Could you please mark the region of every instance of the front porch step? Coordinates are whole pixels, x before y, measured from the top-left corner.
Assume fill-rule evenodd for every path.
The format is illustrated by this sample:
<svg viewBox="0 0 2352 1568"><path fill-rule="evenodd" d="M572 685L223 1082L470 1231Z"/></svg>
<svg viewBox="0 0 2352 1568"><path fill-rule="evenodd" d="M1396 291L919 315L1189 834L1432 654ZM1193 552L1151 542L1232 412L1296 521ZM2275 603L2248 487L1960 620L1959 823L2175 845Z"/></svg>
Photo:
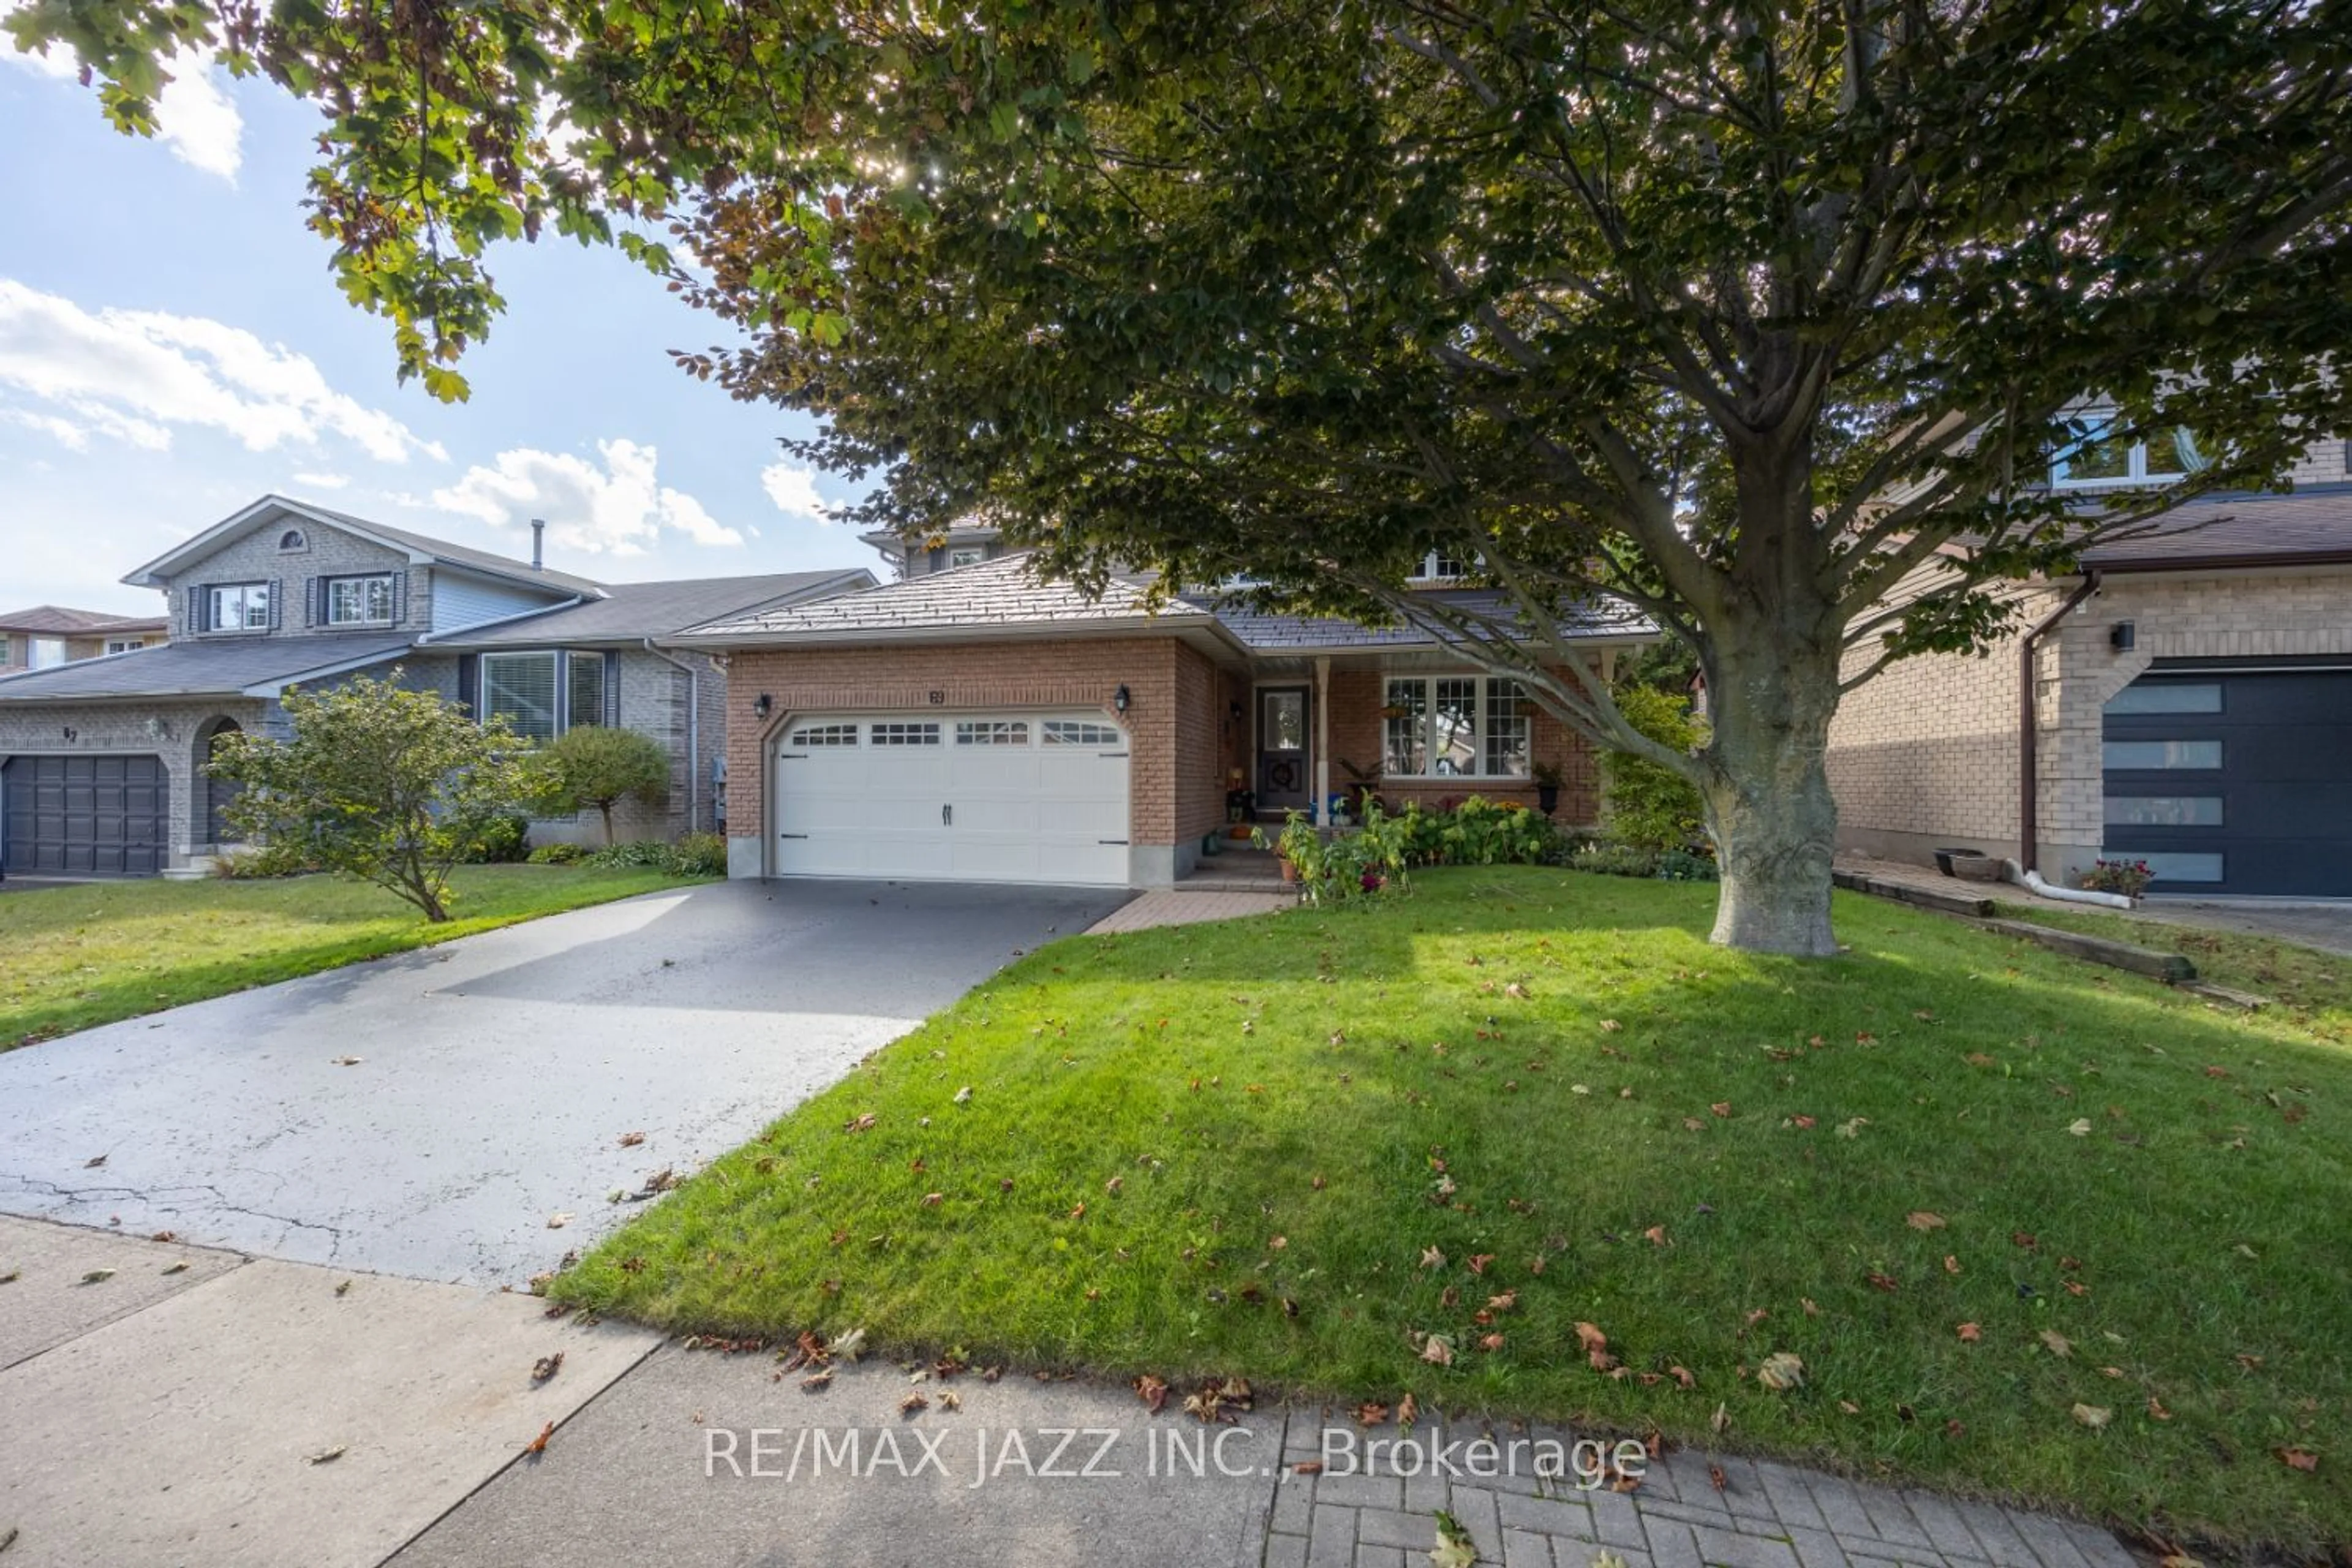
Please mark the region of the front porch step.
<svg viewBox="0 0 2352 1568"><path fill-rule="evenodd" d="M1245 874L1227 876L1215 872L1196 872L1173 884L1177 890L1189 891L1275 893L1296 892L1296 884L1283 882L1278 875L1270 877Z"/></svg>

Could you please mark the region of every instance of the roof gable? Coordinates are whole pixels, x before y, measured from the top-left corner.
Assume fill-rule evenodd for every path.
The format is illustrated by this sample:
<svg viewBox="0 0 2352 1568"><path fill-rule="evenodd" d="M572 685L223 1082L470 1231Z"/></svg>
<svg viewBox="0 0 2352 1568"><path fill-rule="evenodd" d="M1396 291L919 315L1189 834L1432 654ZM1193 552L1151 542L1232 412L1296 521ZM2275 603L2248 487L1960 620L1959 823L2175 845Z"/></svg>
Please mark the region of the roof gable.
<svg viewBox="0 0 2352 1568"><path fill-rule="evenodd" d="M405 553L416 564L446 563L547 591L557 596L598 596L605 588L593 581L383 524L310 503L272 494L266 496L127 574L121 581L134 586L161 587L194 563L253 533L288 521L339 530L383 547Z"/></svg>

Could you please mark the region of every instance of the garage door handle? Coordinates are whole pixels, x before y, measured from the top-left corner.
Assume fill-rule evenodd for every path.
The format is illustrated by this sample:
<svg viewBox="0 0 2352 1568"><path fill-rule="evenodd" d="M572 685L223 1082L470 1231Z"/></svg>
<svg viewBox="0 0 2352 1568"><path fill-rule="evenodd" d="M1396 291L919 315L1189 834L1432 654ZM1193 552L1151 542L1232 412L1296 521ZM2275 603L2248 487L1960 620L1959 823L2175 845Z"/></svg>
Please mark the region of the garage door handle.
<svg viewBox="0 0 2352 1568"><path fill-rule="evenodd" d="M779 833L778 837L785 839L805 839L810 836L801 833Z"/></svg>
<svg viewBox="0 0 2352 1568"><path fill-rule="evenodd" d="M942 805L942 825L948 826L952 826L952 805Z"/></svg>
<svg viewBox="0 0 2352 1568"><path fill-rule="evenodd" d="M1129 840L1123 840L1102 839L1097 841L1099 846L1129 846Z"/></svg>

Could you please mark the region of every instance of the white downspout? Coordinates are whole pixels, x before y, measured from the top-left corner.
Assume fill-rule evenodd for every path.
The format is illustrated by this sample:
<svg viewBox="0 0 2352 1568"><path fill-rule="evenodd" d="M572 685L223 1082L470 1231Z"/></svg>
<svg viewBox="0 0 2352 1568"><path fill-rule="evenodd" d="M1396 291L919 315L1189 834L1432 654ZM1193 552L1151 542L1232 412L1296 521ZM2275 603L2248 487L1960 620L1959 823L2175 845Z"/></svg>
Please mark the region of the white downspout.
<svg viewBox="0 0 2352 1568"><path fill-rule="evenodd" d="M688 746L687 783L688 834L698 831L698 781L700 767L698 739L698 672L688 664L656 647L648 636L642 640L644 650L687 674L688 678Z"/></svg>
<svg viewBox="0 0 2352 1568"><path fill-rule="evenodd" d="M1318 657L1316 661L1315 729L1316 732L1314 775L1315 790L1313 821L1318 828L1329 826L1329 782L1328 683L1329 662L1328 657Z"/></svg>
<svg viewBox="0 0 2352 1568"><path fill-rule="evenodd" d="M2091 889L2072 889L2052 884L2044 880L2036 870L2022 868L2016 859L2004 859L2002 863L2007 879L2041 896L2054 900L2098 905L2104 907L2129 910L2135 907L2135 901L2126 896Z"/></svg>

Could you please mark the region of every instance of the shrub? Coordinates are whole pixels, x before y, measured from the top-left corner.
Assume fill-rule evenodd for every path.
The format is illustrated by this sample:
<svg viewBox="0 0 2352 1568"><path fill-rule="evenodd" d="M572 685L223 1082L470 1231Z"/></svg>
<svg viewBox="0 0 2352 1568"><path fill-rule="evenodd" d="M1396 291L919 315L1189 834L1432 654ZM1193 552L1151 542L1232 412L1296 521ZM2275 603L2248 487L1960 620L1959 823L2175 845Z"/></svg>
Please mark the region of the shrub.
<svg viewBox="0 0 2352 1568"><path fill-rule="evenodd" d="M578 862L588 853L581 845L566 842L553 842L532 848L529 853L528 859L530 864L563 866Z"/></svg>
<svg viewBox="0 0 2352 1568"><path fill-rule="evenodd" d="M584 864L598 868L653 868L680 877L703 878L724 876L726 868L725 840L712 834L696 834L672 845L655 840L640 840L608 847L585 855Z"/></svg>
<svg viewBox="0 0 2352 1568"><path fill-rule="evenodd" d="M1391 816L1369 801L1360 827L1326 837L1303 813L1292 811L1273 847L1296 868L1303 897L1315 903L1342 903L1408 889L1407 817ZM1252 835L1258 847L1266 847L1262 831Z"/></svg>
<svg viewBox="0 0 2352 1568"><path fill-rule="evenodd" d="M229 734L219 740L206 771L211 776L246 786L225 810L231 827L248 842L279 846L303 863L355 876L394 892L436 923L449 919L449 868L476 853L486 834L532 800L536 783L524 763L526 745L499 717L480 724L434 691L407 689L396 667L383 681L357 676L321 692L289 688L282 703L291 733L283 741L255 734Z"/></svg>
<svg viewBox="0 0 2352 1568"><path fill-rule="evenodd" d="M1655 875L1664 879L1714 882L1720 879L1719 868L1712 856L1697 851L1673 849L1659 855Z"/></svg>
<svg viewBox="0 0 2352 1568"><path fill-rule="evenodd" d="M1659 763L1620 751L1606 751L1601 760L1605 786L1605 827L1610 839L1658 851L1686 850L1706 841L1703 801L1695 784ZM1691 718L1687 700L1649 686L1627 686L1613 693L1619 710L1638 732L1671 749L1687 752L1704 742L1705 728Z"/></svg>
<svg viewBox="0 0 2352 1568"><path fill-rule="evenodd" d="M523 861L529 855L528 819L520 815L510 815L491 820L486 825L476 844L465 858L467 863L499 864Z"/></svg>
<svg viewBox="0 0 2352 1568"><path fill-rule="evenodd" d="M614 807L623 799L635 798L657 805L666 798L671 774L668 752L656 741L635 731L602 725L583 725L570 730L542 749L538 757L547 780L550 797L558 809L596 808L602 817L605 847L614 847Z"/></svg>
<svg viewBox="0 0 2352 1568"><path fill-rule="evenodd" d="M210 874L218 879L234 880L278 879L314 873L321 868L307 858L296 846L283 843L267 843L257 847L216 856L211 863Z"/></svg>
<svg viewBox="0 0 2352 1568"><path fill-rule="evenodd" d="M1624 877L1647 878L1657 875L1661 853L1647 847L1619 842L1603 841L1589 845L1573 855L1570 863L1573 869L1597 874Z"/></svg>

